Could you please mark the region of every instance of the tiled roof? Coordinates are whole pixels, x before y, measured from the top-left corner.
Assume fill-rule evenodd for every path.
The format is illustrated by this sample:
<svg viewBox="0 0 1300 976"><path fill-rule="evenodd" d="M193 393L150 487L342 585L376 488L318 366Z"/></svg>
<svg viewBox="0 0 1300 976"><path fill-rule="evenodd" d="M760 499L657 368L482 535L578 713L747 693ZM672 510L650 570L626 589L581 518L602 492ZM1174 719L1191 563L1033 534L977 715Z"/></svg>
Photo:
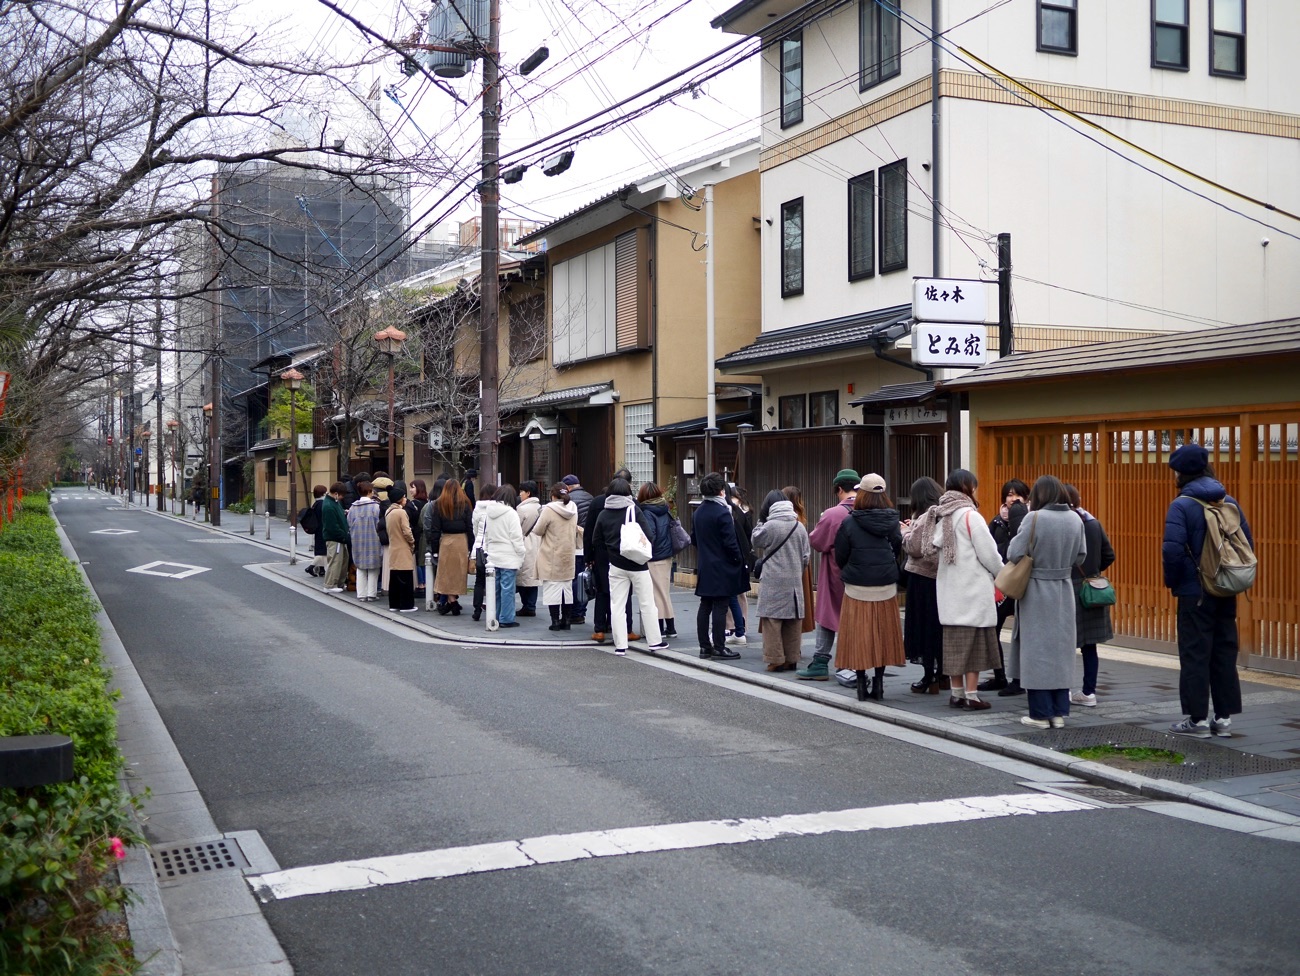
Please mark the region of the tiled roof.
<svg viewBox="0 0 1300 976"><path fill-rule="evenodd" d="M724 356L717 361L718 368L743 373L742 367L840 350L869 346L874 335L899 321L910 321L911 305L899 305L763 334L753 343Z"/></svg>
<svg viewBox="0 0 1300 976"><path fill-rule="evenodd" d="M849 401L849 406L861 406L881 408L916 404L932 398L936 393L936 383L927 381L885 385L874 391Z"/></svg>
<svg viewBox="0 0 1300 976"><path fill-rule="evenodd" d="M1283 355L1300 356L1300 318L1168 334L1159 336L1084 345L1012 355L942 383L942 389L963 390L1007 383L1044 381L1083 376L1166 369Z"/></svg>
<svg viewBox="0 0 1300 976"><path fill-rule="evenodd" d="M613 383L609 381L602 383L549 391L535 396L518 398L502 402L498 407L503 413L524 409L534 409L540 407L570 405L582 402L597 394L608 392L613 389Z"/></svg>
<svg viewBox="0 0 1300 976"><path fill-rule="evenodd" d="M705 431L707 424L707 417L699 417L691 419L649 428L644 431L644 435L669 436L675 436ZM720 428L725 424L735 424L754 421L754 413L751 409L715 415L715 423Z"/></svg>

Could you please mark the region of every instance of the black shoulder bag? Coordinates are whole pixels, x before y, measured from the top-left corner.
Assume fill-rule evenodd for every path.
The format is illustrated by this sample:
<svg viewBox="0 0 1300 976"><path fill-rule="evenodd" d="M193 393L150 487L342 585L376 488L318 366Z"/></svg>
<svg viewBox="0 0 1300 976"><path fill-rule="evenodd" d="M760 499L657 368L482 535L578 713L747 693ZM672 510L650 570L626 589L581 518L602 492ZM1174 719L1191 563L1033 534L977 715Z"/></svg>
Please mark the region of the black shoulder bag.
<svg viewBox="0 0 1300 976"><path fill-rule="evenodd" d="M764 552L763 556L755 561L752 571L753 578L761 581L761 574L763 566L767 559L778 551L788 540L793 534L794 530L799 526L796 521L796 525L792 527L785 537L774 547Z"/></svg>

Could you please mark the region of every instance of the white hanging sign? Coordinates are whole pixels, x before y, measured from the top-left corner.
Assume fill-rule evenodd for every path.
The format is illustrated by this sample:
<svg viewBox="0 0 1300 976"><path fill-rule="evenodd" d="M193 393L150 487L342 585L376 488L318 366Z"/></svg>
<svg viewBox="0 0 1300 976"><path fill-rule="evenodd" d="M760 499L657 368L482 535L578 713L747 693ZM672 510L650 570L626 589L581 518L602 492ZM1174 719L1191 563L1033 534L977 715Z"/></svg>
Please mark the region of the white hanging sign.
<svg viewBox="0 0 1300 976"><path fill-rule="evenodd" d="M989 281L958 279L914 278L914 284L912 310L913 318L918 321L983 323L987 321Z"/></svg>
<svg viewBox="0 0 1300 976"><path fill-rule="evenodd" d="M913 363L926 366L961 367L971 367L985 364L987 360L986 331L983 325L956 325L919 322L913 326L911 359Z"/></svg>

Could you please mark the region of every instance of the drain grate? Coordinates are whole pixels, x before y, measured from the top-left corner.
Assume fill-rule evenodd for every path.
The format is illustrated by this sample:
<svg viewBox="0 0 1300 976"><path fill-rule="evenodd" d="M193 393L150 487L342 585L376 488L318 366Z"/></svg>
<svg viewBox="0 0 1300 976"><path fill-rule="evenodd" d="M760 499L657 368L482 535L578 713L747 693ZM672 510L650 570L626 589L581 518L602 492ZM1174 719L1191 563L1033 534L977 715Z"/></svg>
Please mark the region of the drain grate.
<svg viewBox="0 0 1300 976"><path fill-rule="evenodd" d="M217 840L187 843L155 848L151 852L155 875L159 881L173 881L219 871L235 870L240 871L250 866L237 841L232 838L222 838Z"/></svg>
<svg viewBox="0 0 1300 976"><path fill-rule="evenodd" d="M1076 795L1085 800L1093 801L1115 806L1132 806L1154 802L1150 798L1106 787L1084 784L1053 784L1053 792L1066 792Z"/></svg>

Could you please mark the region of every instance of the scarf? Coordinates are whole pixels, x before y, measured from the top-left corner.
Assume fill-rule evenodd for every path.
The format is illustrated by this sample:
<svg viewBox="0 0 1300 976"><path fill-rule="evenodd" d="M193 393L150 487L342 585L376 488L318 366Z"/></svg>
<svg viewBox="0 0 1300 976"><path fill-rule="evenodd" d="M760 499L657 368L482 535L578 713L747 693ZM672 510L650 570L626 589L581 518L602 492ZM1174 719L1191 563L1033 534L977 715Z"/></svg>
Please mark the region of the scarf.
<svg viewBox="0 0 1300 976"><path fill-rule="evenodd" d="M956 561L956 521L952 517L955 513L976 507L973 499L959 491L951 490L944 493L935 507L929 511L934 513L934 525L943 527L942 549L933 543L934 531L929 532L923 544L924 556L931 557L937 552L941 552L941 560L951 565Z"/></svg>

